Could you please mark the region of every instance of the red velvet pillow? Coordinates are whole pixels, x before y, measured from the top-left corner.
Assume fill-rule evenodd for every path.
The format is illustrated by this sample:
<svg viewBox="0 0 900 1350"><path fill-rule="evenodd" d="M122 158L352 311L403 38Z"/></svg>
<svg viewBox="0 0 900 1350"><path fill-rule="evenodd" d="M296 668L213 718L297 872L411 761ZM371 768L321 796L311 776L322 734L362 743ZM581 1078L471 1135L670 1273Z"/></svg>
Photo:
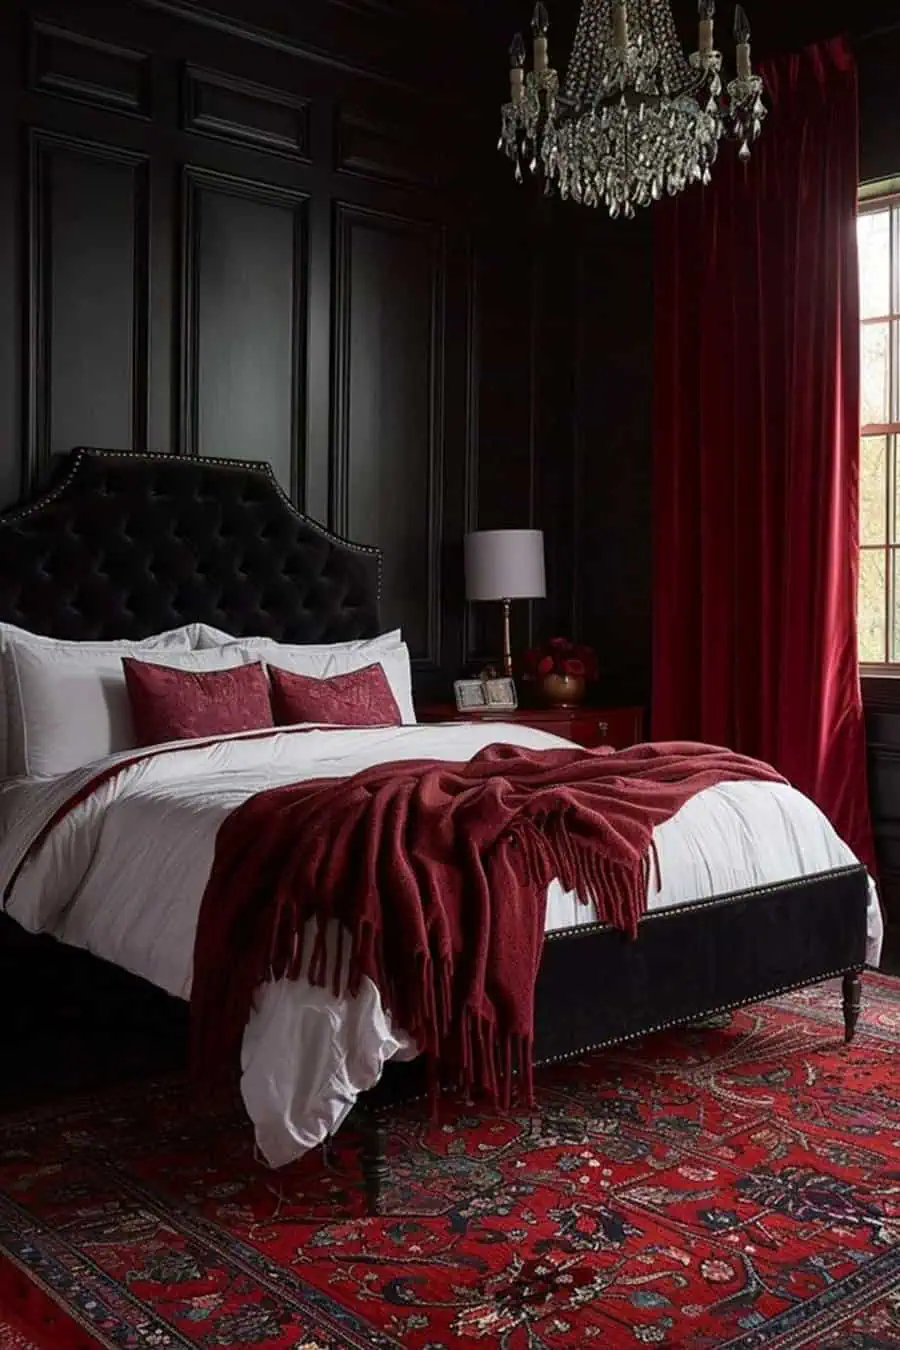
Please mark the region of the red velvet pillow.
<svg viewBox="0 0 900 1350"><path fill-rule="evenodd" d="M219 671L193 672L123 657L123 664L137 745L148 746L176 740L218 736L274 726L265 670L260 662Z"/></svg>
<svg viewBox="0 0 900 1350"><path fill-rule="evenodd" d="M299 675L270 665L271 699L276 725L286 725L308 722L347 726L402 725L402 715L382 666L377 663L358 670L322 679Z"/></svg>

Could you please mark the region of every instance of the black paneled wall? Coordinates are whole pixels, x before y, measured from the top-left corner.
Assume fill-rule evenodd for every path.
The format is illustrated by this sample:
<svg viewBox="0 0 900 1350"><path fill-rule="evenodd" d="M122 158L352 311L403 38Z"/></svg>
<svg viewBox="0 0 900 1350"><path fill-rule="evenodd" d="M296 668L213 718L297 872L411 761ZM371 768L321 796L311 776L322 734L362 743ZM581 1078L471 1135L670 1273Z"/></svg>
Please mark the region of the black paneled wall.
<svg viewBox="0 0 900 1350"><path fill-rule="evenodd" d="M444 0L217 0L215 7L183 0L7 0L0 10L0 503L8 504L46 478L54 457L77 444L268 460L298 505L335 528L386 550L384 621L407 631L423 693L443 691L463 666L497 654L498 620L491 611L465 616L460 543L466 527L537 526L546 531L550 596L515 615L516 638L562 630L599 643L606 672L629 677L646 658L649 604L640 561L637 598L622 599L616 577L635 571L621 550L622 513L632 510L642 470L628 468L645 426L649 369L622 385L622 362L650 357L634 338L610 365L605 346L619 341L618 233L598 218L517 187L495 148L510 25L496 7Z"/></svg>

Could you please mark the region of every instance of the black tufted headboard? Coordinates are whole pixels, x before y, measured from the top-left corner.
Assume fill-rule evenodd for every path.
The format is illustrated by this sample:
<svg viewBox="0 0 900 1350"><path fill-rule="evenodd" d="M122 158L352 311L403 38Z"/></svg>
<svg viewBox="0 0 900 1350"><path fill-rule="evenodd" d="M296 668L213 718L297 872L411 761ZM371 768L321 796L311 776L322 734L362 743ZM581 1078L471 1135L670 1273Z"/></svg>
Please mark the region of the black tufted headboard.
<svg viewBox="0 0 900 1350"><path fill-rule="evenodd" d="M74 639L139 638L188 622L206 622L239 636L263 635L295 643L343 641L379 633L381 551L340 539L298 512L280 489L268 464L79 449L67 456L56 482L45 494L0 516L0 619L49 636Z"/></svg>

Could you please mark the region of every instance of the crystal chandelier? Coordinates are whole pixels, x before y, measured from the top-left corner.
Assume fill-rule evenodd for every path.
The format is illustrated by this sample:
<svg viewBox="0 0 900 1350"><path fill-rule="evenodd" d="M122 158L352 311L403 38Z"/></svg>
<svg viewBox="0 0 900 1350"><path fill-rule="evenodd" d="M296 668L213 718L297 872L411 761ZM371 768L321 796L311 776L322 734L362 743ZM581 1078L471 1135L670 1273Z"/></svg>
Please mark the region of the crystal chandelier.
<svg viewBox="0 0 900 1350"><path fill-rule="evenodd" d="M565 87L548 61L548 12L543 2L536 5L533 20L533 69L525 74L526 46L520 33L511 45L511 98L503 107L500 148L514 162L516 180L522 182L524 164L534 173L542 170L546 190L589 206L605 205L612 217L634 215L635 207L649 205L666 194L675 195L694 182L709 183L720 139L729 135L740 143L739 156L746 161L766 115L761 79L751 71L748 18L740 4L735 8L736 76L723 91L721 54L714 46L715 0L699 0L699 48L686 60L679 41L669 0L583 0Z"/></svg>

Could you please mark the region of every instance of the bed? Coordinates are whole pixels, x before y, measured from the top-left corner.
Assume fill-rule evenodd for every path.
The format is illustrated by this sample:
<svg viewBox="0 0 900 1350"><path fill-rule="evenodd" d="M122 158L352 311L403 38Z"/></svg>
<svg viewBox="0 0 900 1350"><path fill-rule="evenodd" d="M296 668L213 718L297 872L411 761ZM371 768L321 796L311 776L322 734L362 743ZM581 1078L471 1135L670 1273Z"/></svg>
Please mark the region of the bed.
<svg viewBox="0 0 900 1350"><path fill-rule="evenodd" d="M297 647L371 642L380 632L381 557L378 550L341 539L295 511L264 464L79 450L70 456L47 493L0 518L0 622L69 642L138 642L182 625L205 626L236 644L260 638ZM879 960L881 917L873 884L815 807L789 788L739 782L703 793L656 833L665 884L653 894L636 942L599 923L559 887L549 898L547 933L535 992L535 1064L561 1061L833 977L842 977L846 1039L851 1041L859 1014L862 968ZM407 757L466 758L494 739L539 748L561 743L544 733L494 723L324 732L184 743L150 765L115 767L113 784L94 790L94 766L79 767L77 753L65 772L8 782L0 792L0 874L8 923L110 963L182 1000L190 995L192 931L219 824L235 805L268 785L319 776L345 776L371 764ZM265 989L244 1038L242 1092L264 1157L276 1167L329 1138L350 1117L362 1124L362 1172L370 1210L377 1213L387 1178L385 1106L415 1078L415 1048L371 989L355 1001L335 1000L330 991L279 986ZM336 1055L347 1068L339 1081L331 1070ZM74 802L64 825L56 823L62 804ZM16 869L31 846L37 849L25 870Z"/></svg>

